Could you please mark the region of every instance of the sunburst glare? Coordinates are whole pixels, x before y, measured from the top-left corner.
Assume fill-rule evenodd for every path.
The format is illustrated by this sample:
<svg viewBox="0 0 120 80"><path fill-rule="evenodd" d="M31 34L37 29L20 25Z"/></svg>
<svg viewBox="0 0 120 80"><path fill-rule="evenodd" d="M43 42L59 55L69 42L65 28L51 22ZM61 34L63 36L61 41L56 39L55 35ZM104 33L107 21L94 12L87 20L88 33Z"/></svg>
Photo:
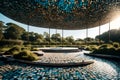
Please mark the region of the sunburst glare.
<svg viewBox="0 0 120 80"><path fill-rule="evenodd" d="M113 29L117 29L120 28L120 16L118 16L115 20L110 23L111 24L111 28Z"/></svg>

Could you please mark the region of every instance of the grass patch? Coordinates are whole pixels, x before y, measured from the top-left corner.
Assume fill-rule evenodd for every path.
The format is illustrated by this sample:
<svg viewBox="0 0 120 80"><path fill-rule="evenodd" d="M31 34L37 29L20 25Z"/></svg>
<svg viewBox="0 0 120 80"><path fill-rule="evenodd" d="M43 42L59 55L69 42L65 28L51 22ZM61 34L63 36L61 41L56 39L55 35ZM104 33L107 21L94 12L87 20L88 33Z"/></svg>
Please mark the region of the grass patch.
<svg viewBox="0 0 120 80"><path fill-rule="evenodd" d="M4 55L13 55L14 58L23 60L34 61L39 59L39 56L38 56L34 53L29 50L29 47L24 47L16 46L12 48L6 51L5 51Z"/></svg>
<svg viewBox="0 0 120 80"><path fill-rule="evenodd" d="M25 60L32 61L38 60L39 58L37 55L30 51L26 50L27 51L23 51L19 53L14 55L14 58L19 59Z"/></svg>

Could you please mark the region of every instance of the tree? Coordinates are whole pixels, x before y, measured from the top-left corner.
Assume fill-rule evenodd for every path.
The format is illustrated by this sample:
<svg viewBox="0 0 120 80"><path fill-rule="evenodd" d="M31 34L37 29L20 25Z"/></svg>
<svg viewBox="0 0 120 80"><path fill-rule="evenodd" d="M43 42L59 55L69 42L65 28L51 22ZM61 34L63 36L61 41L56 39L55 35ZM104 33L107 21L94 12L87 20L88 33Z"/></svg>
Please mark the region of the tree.
<svg viewBox="0 0 120 80"><path fill-rule="evenodd" d="M13 23L8 23L6 24L8 27L5 31L4 35L6 39L20 39L22 34L25 32L25 31L26 30L21 27Z"/></svg>
<svg viewBox="0 0 120 80"><path fill-rule="evenodd" d="M55 42L61 42L61 37L59 33L55 34L52 34L51 39Z"/></svg>
<svg viewBox="0 0 120 80"><path fill-rule="evenodd" d="M75 40L75 43L78 44L85 42L83 41L85 40L79 38Z"/></svg>
<svg viewBox="0 0 120 80"><path fill-rule="evenodd" d="M96 36L96 39L99 39L104 41L105 42L113 41L114 42L120 42L120 29L116 30L118 29L113 29L111 30L103 33L103 34ZM110 36L109 38L109 34L110 32Z"/></svg>
<svg viewBox="0 0 120 80"><path fill-rule="evenodd" d="M41 34L35 33L34 36L35 34L35 38L37 42L44 42L45 40L44 41L44 36Z"/></svg>
<svg viewBox="0 0 120 80"><path fill-rule="evenodd" d="M74 41L78 41L79 43L79 41L82 42L84 40L79 38Z"/></svg>
<svg viewBox="0 0 120 80"><path fill-rule="evenodd" d="M43 32L45 33L43 34L46 41L49 42L50 40L50 36L47 32Z"/></svg>
<svg viewBox="0 0 120 80"><path fill-rule="evenodd" d="M36 41L35 35L34 32L29 32L29 41Z"/></svg>
<svg viewBox="0 0 120 80"><path fill-rule="evenodd" d="M94 39L89 37L88 37L83 40L85 41L89 41L90 42L94 41Z"/></svg>
<svg viewBox="0 0 120 80"><path fill-rule="evenodd" d="M21 37L22 37L22 40L29 41L30 41L33 42L31 41L38 42L44 42L44 38L42 34L40 34L32 32L24 32Z"/></svg>
<svg viewBox="0 0 120 80"><path fill-rule="evenodd" d="M74 40L73 36L69 36L67 37L66 38L67 42L72 43L74 42Z"/></svg>
<svg viewBox="0 0 120 80"><path fill-rule="evenodd" d="M21 35L21 39L25 41L28 41L29 39L29 32L25 32Z"/></svg>

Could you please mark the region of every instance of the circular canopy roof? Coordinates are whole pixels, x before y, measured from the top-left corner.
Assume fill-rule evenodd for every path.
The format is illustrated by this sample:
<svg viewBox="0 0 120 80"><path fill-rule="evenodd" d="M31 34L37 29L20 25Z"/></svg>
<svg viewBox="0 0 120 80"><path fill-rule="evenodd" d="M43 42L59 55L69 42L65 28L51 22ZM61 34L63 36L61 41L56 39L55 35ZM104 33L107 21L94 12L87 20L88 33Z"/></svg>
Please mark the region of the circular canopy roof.
<svg viewBox="0 0 120 80"><path fill-rule="evenodd" d="M120 1L118 0L0 0L0 9L1 13L17 21L27 24L40 27L49 28L66 29L70 30L81 29L89 28L98 26L106 23L110 21L108 20L113 20L113 16L118 15L120 15L120 11L116 12L116 11L120 9Z"/></svg>

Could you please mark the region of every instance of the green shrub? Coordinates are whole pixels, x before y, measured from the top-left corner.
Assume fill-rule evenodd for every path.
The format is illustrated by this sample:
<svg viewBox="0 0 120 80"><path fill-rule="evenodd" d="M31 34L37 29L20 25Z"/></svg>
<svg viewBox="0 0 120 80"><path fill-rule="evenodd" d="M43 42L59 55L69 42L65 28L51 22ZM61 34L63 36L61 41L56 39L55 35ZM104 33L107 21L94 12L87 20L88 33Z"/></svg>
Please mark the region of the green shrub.
<svg viewBox="0 0 120 80"><path fill-rule="evenodd" d="M111 48L100 48L96 50L95 50L91 53L96 54L103 54L112 55L116 55L116 49L113 47L109 47Z"/></svg>
<svg viewBox="0 0 120 80"><path fill-rule="evenodd" d="M99 46L99 49L106 48L110 48L114 46L110 44L103 44Z"/></svg>
<svg viewBox="0 0 120 80"><path fill-rule="evenodd" d="M21 51L21 47L20 46L16 46L12 48L5 52L4 55L13 55L19 53Z"/></svg>
<svg viewBox="0 0 120 80"><path fill-rule="evenodd" d="M85 50L92 51L92 48L89 46L88 45L85 49Z"/></svg>
<svg viewBox="0 0 120 80"><path fill-rule="evenodd" d="M30 50L32 48L28 47L22 47L21 49L22 51L26 50Z"/></svg>
<svg viewBox="0 0 120 80"><path fill-rule="evenodd" d="M37 48L31 48L31 51L39 51L39 49Z"/></svg>
<svg viewBox="0 0 120 80"><path fill-rule="evenodd" d="M31 50L32 45L30 44L26 45L24 45L23 50Z"/></svg>
<svg viewBox="0 0 120 80"><path fill-rule="evenodd" d="M109 47L108 46L108 44L102 44L99 48L100 49Z"/></svg>
<svg viewBox="0 0 120 80"><path fill-rule="evenodd" d="M117 47L116 54L120 56L120 48L118 48Z"/></svg>
<svg viewBox="0 0 120 80"><path fill-rule="evenodd" d="M89 45L91 46L85 46L84 48L87 50L92 51L98 49L98 46L94 45Z"/></svg>
<svg viewBox="0 0 120 80"><path fill-rule="evenodd" d="M113 45L115 48L119 48L119 43L115 42L114 41Z"/></svg>
<svg viewBox="0 0 120 80"><path fill-rule="evenodd" d="M94 45L92 45L90 46L92 50L94 50L98 49L98 46Z"/></svg>
<svg viewBox="0 0 120 80"><path fill-rule="evenodd" d="M93 53L98 54L106 54L108 52L108 48L100 48L95 50L91 53L95 54Z"/></svg>
<svg viewBox="0 0 120 80"><path fill-rule="evenodd" d="M0 46L0 52L4 52L9 50L11 48L5 47L1 48Z"/></svg>
<svg viewBox="0 0 120 80"><path fill-rule="evenodd" d="M109 48L108 49L108 53L106 54L115 55L116 53L116 49L113 47Z"/></svg>
<svg viewBox="0 0 120 80"><path fill-rule="evenodd" d="M25 60L32 61L38 60L39 58L37 55L30 51L26 50L27 51L23 51L19 53L14 55L14 58L19 59Z"/></svg>

